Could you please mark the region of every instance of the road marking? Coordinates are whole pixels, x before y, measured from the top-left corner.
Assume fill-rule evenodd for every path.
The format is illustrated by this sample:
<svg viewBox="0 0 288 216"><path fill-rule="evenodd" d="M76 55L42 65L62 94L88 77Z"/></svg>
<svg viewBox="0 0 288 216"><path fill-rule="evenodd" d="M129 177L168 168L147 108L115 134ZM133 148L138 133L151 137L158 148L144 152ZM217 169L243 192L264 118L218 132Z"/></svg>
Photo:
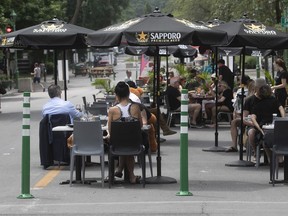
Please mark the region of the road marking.
<svg viewBox="0 0 288 216"><path fill-rule="evenodd" d="M51 170L41 179L36 183L32 189L41 189L47 186L60 172L63 168L63 166L58 167L60 168L56 168L52 170Z"/></svg>
<svg viewBox="0 0 288 216"><path fill-rule="evenodd" d="M231 201L208 201L204 200L194 201L186 201L180 200L182 201L177 200L165 201L158 201L154 200L156 201L150 201L130 202L131 201L123 202L102 202L94 203L96 202L88 203L90 202L74 203L70 203L72 202L66 203L63 202L59 203L41 203L33 204L35 208L35 206L55 206L53 207L60 206L95 206L112 205L110 206L119 205L127 205L129 206L134 205L138 205L142 206L146 204L153 205L164 205L179 204L183 205L184 204L193 205L202 204L219 205L223 205L227 206L227 204L230 204L251 205L259 204L264 205L285 205L285 207L288 203L287 201L243 201L239 200ZM0 208L15 207L27 207L27 202L26 204L22 204L16 203L18 204L0 204ZM231 206L231 208L235 208L235 206Z"/></svg>

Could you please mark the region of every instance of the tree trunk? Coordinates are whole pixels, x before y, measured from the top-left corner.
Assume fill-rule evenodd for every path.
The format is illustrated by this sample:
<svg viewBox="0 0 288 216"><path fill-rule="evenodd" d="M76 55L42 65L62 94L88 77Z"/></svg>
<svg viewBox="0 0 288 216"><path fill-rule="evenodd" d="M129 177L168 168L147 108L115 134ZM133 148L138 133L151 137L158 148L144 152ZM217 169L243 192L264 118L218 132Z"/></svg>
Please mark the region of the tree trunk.
<svg viewBox="0 0 288 216"><path fill-rule="evenodd" d="M75 9L74 14L71 20L70 21L71 24L76 24L76 22L78 18L80 11L83 0L77 0Z"/></svg>
<svg viewBox="0 0 288 216"><path fill-rule="evenodd" d="M280 4L279 0L275 0L275 12L276 18L275 16L276 20L276 23L280 23L281 21L281 15Z"/></svg>

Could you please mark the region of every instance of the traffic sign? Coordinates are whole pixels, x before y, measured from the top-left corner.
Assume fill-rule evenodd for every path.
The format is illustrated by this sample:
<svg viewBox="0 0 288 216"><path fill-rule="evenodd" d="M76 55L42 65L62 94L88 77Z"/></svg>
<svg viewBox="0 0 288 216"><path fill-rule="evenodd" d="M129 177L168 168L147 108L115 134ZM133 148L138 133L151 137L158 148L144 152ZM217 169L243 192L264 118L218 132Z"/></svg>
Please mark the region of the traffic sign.
<svg viewBox="0 0 288 216"><path fill-rule="evenodd" d="M284 27L288 27L288 17L281 17L281 26Z"/></svg>

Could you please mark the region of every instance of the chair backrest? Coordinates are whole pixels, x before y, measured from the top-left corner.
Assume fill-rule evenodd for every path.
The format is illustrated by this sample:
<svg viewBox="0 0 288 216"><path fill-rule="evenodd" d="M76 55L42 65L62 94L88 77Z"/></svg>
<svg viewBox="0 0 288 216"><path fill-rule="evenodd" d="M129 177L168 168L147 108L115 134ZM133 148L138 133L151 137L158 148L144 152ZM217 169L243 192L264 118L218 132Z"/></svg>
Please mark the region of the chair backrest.
<svg viewBox="0 0 288 216"><path fill-rule="evenodd" d="M116 100L116 96L114 95L107 95L106 98L106 102L110 105L108 106L112 106L114 104Z"/></svg>
<svg viewBox="0 0 288 216"><path fill-rule="evenodd" d="M139 87L143 87L144 85L144 80L136 80L136 85Z"/></svg>
<svg viewBox="0 0 288 216"><path fill-rule="evenodd" d="M58 126L63 126L71 123L71 119L69 114L52 114L54 115L49 115L49 122L48 123L50 128L48 129L49 137L49 142L52 146L53 158L56 161L69 162L70 160L70 151L66 143L67 143L67 139L71 134L71 132L68 132L64 133L60 131L53 131L52 133L52 128Z"/></svg>
<svg viewBox="0 0 288 216"><path fill-rule="evenodd" d="M84 106L85 111L87 108L87 101L85 96L82 97L82 98Z"/></svg>
<svg viewBox="0 0 288 216"><path fill-rule="evenodd" d="M94 150L98 149L104 151L103 136L100 120L97 120L93 121L74 121L73 141L73 145L74 143L76 149L81 149L89 151L89 149Z"/></svg>
<svg viewBox="0 0 288 216"><path fill-rule="evenodd" d="M143 142L141 126L139 121L120 122L114 121L116 122L111 122L111 128L110 141L111 149L112 153L119 155L128 155L139 154L143 148ZM126 153L128 152L129 154Z"/></svg>
<svg viewBox="0 0 288 216"><path fill-rule="evenodd" d="M93 96L93 101L96 102L96 95L95 94L91 95Z"/></svg>
<svg viewBox="0 0 288 216"><path fill-rule="evenodd" d="M145 104L150 104L150 99L149 95L144 95L140 98L142 103Z"/></svg>
<svg viewBox="0 0 288 216"><path fill-rule="evenodd" d="M281 150L288 151L288 135L287 131L288 127L288 119L282 118L284 119L276 119L274 123L274 145L278 146L277 147L277 150Z"/></svg>
<svg viewBox="0 0 288 216"><path fill-rule="evenodd" d="M87 111L94 115L107 115L107 108L108 110L107 102L105 101L101 102L103 101L99 102L95 102L90 106L87 107Z"/></svg>

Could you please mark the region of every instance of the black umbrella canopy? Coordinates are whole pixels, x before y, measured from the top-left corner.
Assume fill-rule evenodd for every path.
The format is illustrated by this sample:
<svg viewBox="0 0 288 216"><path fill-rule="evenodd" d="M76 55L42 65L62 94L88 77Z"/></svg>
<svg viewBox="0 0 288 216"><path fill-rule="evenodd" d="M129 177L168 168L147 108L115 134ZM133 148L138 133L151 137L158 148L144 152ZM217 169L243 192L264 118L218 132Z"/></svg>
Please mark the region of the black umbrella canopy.
<svg viewBox="0 0 288 216"><path fill-rule="evenodd" d="M283 49L288 47L288 38L286 33L279 31L272 27L267 26L257 21L246 18L235 20L216 26L211 28L217 30L226 31L228 36L229 44L228 46L235 47L240 47L247 46L256 47L262 49Z"/></svg>
<svg viewBox="0 0 288 216"><path fill-rule="evenodd" d="M94 32L92 30L64 22L55 18L52 20L45 21L39 24L10 33L2 36L1 47L27 48L33 49L54 49L83 48L87 47L85 40L85 36L89 33Z"/></svg>
<svg viewBox="0 0 288 216"><path fill-rule="evenodd" d="M141 17L129 20L125 22L107 27L87 35L87 43L92 46L99 47L109 47L118 46L122 43L127 43L128 45L139 46L168 46L182 44L205 45L214 45L227 44L227 36L225 32L212 29L204 25L196 23L193 23L187 20L174 18L172 15L167 15L163 14L156 8L154 12Z"/></svg>
<svg viewBox="0 0 288 216"><path fill-rule="evenodd" d="M189 57L197 57L197 49L196 49L189 45L179 45L175 46L159 47L159 55L162 56L168 56L172 54L173 54L174 57L182 58ZM125 53L131 55L140 55L144 54L150 56L155 56L156 48L157 47L151 46L128 46L126 47L125 48Z"/></svg>
<svg viewBox="0 0 288 216"><path fill-rule="evenodd" d="M247 46L249 47L245 47L245 55L256 56L263 56L263 57L271 55L275 55L277 53L271 49L259 49L255 47L251 47ZM218 54L222 55L229 56L241 55L243 51L243 47L218 47Z"/></svg>

